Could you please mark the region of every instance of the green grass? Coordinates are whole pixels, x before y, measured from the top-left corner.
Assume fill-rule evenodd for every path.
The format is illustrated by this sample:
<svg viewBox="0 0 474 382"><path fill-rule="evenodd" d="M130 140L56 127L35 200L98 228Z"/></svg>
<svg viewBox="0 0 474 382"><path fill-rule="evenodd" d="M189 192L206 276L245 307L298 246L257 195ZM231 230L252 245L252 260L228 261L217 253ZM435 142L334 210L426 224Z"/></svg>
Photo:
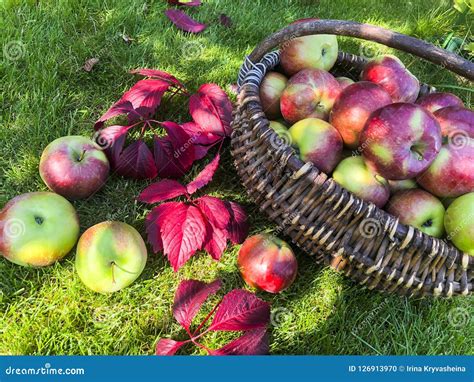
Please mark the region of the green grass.
<svg viewBox="0 0 474 382"><path fill-rule="evenodd" d="M216 82L224 88L233 83L242 60L262 38L297 18L311 17L348 19L376 24L437 43L452 31L461 37L469 36L473 18L463 18L452 9L449 1L409 1L332 0L312 1L214 0L188 13L211 26L199 36L187 36L174 28L163 14L165 1L30 1L25 5L6 0L0 17L1 47L18 41L24 53L16 60L9 59L4 52L1 63L0 204L21 193L46 189L38 174L39 157L44 147L55 138L69 134L92 135L93 122L136 80L126 71L141 67L159 68L173 73L194 90L203 82ZM182 279L193 278L209 281L220 276L224 281L224 291L245 286L236 269L237 246L229 246L221 262L214 262L205 254L198 255L176 274L160 254L151 254L143 275L130 287L109 296L93 293L83 286L75 273L72 253L59 263L44 269L26 269L0 259L0 354L152 354L158 337L182 338L185 334L172 319L171 306L175 288ZM315 265L310 257L298 252L300 268L298 279L292 288L278 296L259 293L261 297L272 303L276 323L271 330L271 352L277 354L472 354L474 348L472 299L409 299L366 291L332 270ZM113 176L102 191L90 200L74 203L80 214L82 230L105 219L125 221L143 232L143 219L148 209L134 199L147 183L123 179ZM251 218L251 233L276 229L251 203L238 182L226 147L223 164L208 191L244 204ZM409 68L426 83L467 88L473 86L444 70L401 53ZM342 49L356 52L393 52L387 47L341 38ZM188 120L186 104L177 100L167 118ZM212 348L222 346L233 334L211 334L204 343ZM80 70L85 60L96 56L100 61L90 74ZM231 30L220 26L217 20L220 13L226 13L234 20ZM470 91L456 90L468 105L472 104ZM130 46L123 42L122 33L134 38ZM202 354L200 350L188 347L182 353ZM190 41L199 54L188 54ZM204 165L205 160L195 166L194 174Z"/></svg>

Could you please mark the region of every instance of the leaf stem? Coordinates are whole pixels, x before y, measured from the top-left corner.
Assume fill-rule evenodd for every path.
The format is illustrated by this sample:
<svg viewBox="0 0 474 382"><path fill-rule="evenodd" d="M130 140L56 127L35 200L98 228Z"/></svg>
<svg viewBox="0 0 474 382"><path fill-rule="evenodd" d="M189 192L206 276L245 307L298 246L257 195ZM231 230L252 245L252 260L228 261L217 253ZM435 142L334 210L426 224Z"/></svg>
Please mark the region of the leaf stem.
<svg viewBox="0 0 474 382"><path fill-rule="evenodd" d="M199 337L207 332L207 330L197 336L196 336L202 328L210 318L217 309L220 304L222 301L221 299L214 307L197 328L192 335L193 338L199 338Z"/></svg>

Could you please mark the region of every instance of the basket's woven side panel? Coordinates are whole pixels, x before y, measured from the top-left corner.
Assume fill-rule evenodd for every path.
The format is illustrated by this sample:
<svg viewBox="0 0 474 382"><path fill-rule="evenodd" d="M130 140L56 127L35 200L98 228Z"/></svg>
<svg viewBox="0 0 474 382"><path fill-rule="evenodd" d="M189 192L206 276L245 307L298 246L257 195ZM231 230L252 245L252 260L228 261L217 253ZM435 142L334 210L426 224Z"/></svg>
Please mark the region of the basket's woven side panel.
<svg viewBox="0 0 474 382"><path fill-rule="evenodd" d="M268 217L278 225L278 232L287 236L303 250L314 257L316 261L328 264L338 264L338 268L347 275L370 289L378 289L406 295L444 295L467 294L473 290L472 260L444 242L423 234L412 227L405 228L400 235L401 227L396 219L369 203L363 201L337 185L334 181L309 163L302 163L291 148L283 142L271 128L260 106L259 86L264 74L278 63L278 52L273 52L256 65L243 64L238 105L234 112L232 143L232 153L237 171L250 197ZM340 54L338 61L338 70L344 70L344 65L354 68L350 63L356 61L356 69L363 61L354 59L352 55Z"/></svg>

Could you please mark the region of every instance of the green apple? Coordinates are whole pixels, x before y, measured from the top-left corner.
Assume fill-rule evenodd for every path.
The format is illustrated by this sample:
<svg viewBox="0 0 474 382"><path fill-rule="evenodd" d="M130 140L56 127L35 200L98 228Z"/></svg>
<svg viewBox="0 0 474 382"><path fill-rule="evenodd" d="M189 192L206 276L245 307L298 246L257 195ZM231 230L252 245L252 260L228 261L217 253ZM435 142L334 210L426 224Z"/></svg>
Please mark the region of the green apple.
<svg viewBox="0 0 474 382"><path fill-rule="evenodd" d="M445 209L441 201L430 193L420 189L409 189L400 191L394 194L389 201L386 209L388 213L398 218L402 224L410 225L429 235L439 238L443 236L444 232L444 221Z"/></svg>
<svg viewBox="0 0 474 382"><path fill-rule="evenodd" d="M79 221L75 210L71 203L61 196L50 192L33 192L20 195L9 201L0 212L0 254L13 263L26 266L47 266L64 257L74 246L79 236Z"/></svg>
<svg viewBox="0 0 474 382"><path fill-rule="evenodd" d="M385 179L369 170L362 157L358 156L353 156L344 159L341 161L334 171L333 178L337 183L360 198L373 203L381 209L389 199L390 193L388 183Z"/></svg>
<svg viewBox="0 0 474 382"><path fill-rule="evenodd" d="M106 221L95 225L86 230L79 240L76 255L76 269L80 278L85 285L96 292L105 293L117 291L129 285L139 277L145 266L147 258L147 250L143 239L135 229L126 223L111 221Z"/></svg>
<svg viewBox="0 0 474 382"><path fill-rule="evenodd" d="M469 254L469 255L474 256L474 192L460 196L449 205L445 215L444 222L448 237L458 249Z"/></svg>

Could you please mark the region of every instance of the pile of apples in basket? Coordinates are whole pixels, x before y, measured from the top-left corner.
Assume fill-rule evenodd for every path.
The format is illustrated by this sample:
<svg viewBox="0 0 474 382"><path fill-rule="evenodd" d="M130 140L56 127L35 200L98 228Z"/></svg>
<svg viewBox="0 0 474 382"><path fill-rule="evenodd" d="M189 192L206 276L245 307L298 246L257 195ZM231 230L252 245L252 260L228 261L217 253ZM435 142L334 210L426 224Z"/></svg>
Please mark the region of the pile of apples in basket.
<svg viewBox="0 0 474 382"><path fill-rule="evenodd" d="M360 198L372 203L398 218L401 223L413 226L429 235L449 240L461 251L474 255L474 112L466 107L459 97L451 93L437 92L420 96L420 81L408 70L400 59L392 55L383 55L369 60L362 71L358 82L346 77L335 77L329 72L337 60L338 46L336 37L331 35L311 35L290 40L281 47L281 61L277 71L268 72L261 83L260 94L262 107L278 137L278 142L292 146L303 161L312 163L320 170L333 177L336 182Z"/></svg>

